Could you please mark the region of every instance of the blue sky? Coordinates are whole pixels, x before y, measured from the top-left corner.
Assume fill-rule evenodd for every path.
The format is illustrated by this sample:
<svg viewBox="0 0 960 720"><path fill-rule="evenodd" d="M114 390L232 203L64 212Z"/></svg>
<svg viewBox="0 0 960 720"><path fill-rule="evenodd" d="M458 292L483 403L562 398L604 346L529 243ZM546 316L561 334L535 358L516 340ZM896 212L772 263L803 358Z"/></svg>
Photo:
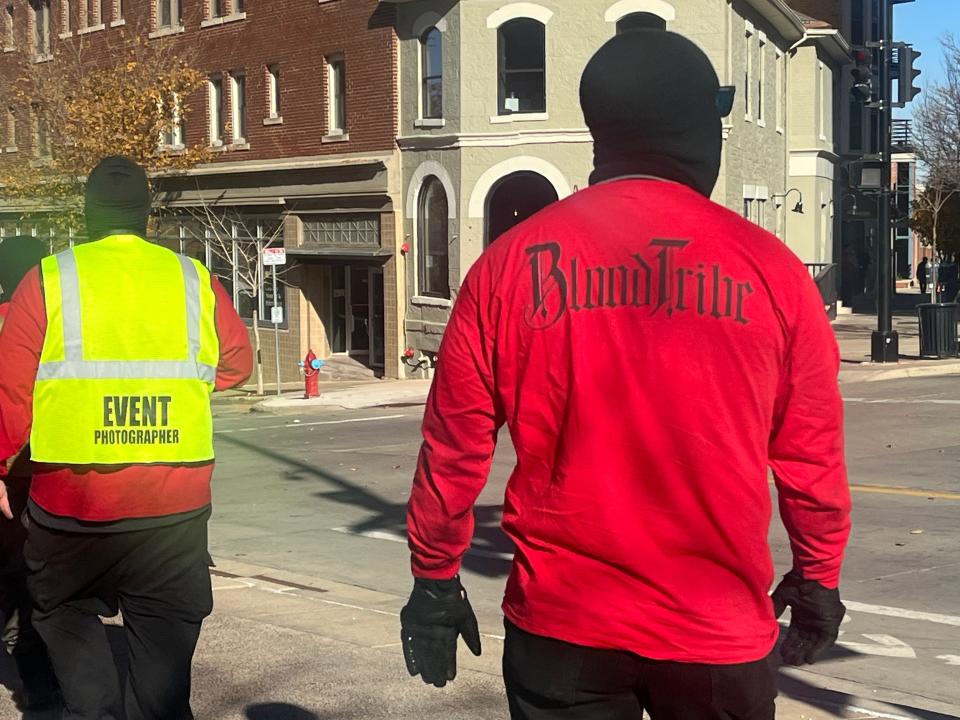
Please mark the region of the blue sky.
<svg viewBox="0 0 960 720"><path fill-rule="evenodd" d="M894 40L912 43L922 54L918 61L918 65L922 71L919 85L922 89L930 81L942 78L942 54L938 40L946 32L951 32L960 39L960 0L916 0L915 2L894 6ZM896 111L899 116L909 112L909 106L906 110Z"/></svg>

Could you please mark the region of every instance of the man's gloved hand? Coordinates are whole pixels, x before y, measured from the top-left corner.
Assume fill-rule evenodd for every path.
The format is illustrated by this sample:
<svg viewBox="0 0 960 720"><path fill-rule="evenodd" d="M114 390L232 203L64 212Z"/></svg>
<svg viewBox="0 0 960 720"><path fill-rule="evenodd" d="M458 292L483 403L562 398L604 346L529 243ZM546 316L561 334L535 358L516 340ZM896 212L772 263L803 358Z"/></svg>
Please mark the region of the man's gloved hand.
<svg viewBox="0 0 960 720"><path fill-rule="evenodd" d="M846 608L841 602L838 589L828 589L816 581L804 580L801 574L795 570L787 574L772 594L775 615L778 619L789 605L791 609L791 622L785 638L781 645L781 655L785 663L797 666L814 663L837 639Z"/></svg>
<svg viewBox="0 0 960 720"><path fill-rule="evenodd" d="M401 637L407 669L412 676L420 675L424 683L442 687L457 676L457 636L462 635L467 646L474 655L479 656L481 652L481 642L477 620L458 576L450 580L437 580L415 579L414 587L408 602L401 612Z"/></svg>

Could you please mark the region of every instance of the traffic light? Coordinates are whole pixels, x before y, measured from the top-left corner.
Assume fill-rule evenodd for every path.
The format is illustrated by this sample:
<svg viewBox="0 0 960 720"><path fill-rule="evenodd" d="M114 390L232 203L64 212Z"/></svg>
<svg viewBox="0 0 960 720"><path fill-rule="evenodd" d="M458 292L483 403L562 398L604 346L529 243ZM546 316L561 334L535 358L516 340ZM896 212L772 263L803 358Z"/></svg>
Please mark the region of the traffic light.
<svg viewBox="0 0 960 720"><path fill-rule="evenodd" d="M921 70L914 67L917 60L922 54L915 50L910 44L898 43L897 48L898 61L896 71L898 82L898 100L894 105L898 107L904 107L919 95L921 91L915 84L919 75L921 74Z"/></svg>
<svg viewBox="0 0 960 720"><path fill-rule="evenodd" d="M854 97L866 103L871 101L873 94L873 71L871 65L872 57L870 51L864 48L858 48L853 51L853 57L855 64L851 72L853 77L853 83L851 91Z"/></svg>

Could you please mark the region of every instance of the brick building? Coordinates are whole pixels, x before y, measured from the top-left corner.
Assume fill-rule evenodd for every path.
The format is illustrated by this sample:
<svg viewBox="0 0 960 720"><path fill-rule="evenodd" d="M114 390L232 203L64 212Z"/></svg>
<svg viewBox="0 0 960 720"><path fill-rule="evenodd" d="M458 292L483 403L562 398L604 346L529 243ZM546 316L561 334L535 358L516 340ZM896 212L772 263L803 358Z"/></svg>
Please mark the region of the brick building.
<svg viewBox="0 0 960 720"><path fill-rule="evenodd" d="M281 364L284 380L298 379L297 361L312 347L320 357L346 358L379 374L400 376L402 287L396 268L399 251L399 154L397 150L397 56L392 7L370 0L7 0L0 1L0 82L9 81L17 53L28 54L32 62L55 62L56 47L82 45L92 59L135 36L166 44L208 76L207 87L190 101L180 127L161 140L174 153L180 145L210 144L216 158L183 176L161 181L159 233L163 243L205 260L233 292L238 309L249 320L255 308L269 319L272 305L282 307ZM268 281L259 293L226 258L234 241L247 247L282 242L293 265L281 278L283 288L274 299ZM0 152L35 152L41 137L26 108L10 108L0 130ZM0 236L38 230L22 226L15 208L0 206ZM270 330L262 347L267 378L273 378L273 344Z"/></svg>

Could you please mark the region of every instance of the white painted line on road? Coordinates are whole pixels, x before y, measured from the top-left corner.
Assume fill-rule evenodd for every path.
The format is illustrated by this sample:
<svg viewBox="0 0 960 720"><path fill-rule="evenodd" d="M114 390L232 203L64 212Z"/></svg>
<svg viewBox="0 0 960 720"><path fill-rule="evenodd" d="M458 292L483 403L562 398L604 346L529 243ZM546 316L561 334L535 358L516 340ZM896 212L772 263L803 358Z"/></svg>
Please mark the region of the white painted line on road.
<svg viewBox="0 0 960 720"><path fill-rule="evenodd" d="M843 398L846 403L867 404L896 404L919 405L927 404L940 405L960 405L960 400L929 399L915 398L877 398L873 399L867 398Z"/></svg>
<svg viewBox="0 0 960 720"><path fill-rule="evenodd" d="M265 430L309 427L320 426L350 424L391 420L404 418L408 416L404 414L391 415L359 418L351 418L338 420L320 421L305 423L301 422L297 423L289 423L277 425L230 429L219 430L214 433L215 435L254 432Z"/></svg>
<svg viewBox="0 0 960 720"><path fill-rule="evenodd" d="M836 644L863 655L916 659L916 653L909 645L894 637L887 635L863 633L863 637L872 641L872 644L838 640ZM840 631L840 636L844 635L844 631Z"/></svg>
<svg viewBox="0 0 960 720"><path fill-rule="evenodd" d="M387 541L407 545L407 536L389 531L383 531L375 530L358 532L346 527L339 527L337 528L331 528L332 531L345 534L372 539ZM512 561L514 557L512 553L495 552L471 547L467 552L467 554L477 557Z"/></svg>
<svg viewBox="0 0 960 720"><path fill-rule="evenodd" d="M956 666L960 666L960 655L939 655L936 659L945 661L946 665Z"/></svg>
<svg viewBox="0 0 960 720"><path fill-rule="evenodd" d="M900 608L868 604L844 599L843 601L848 610L862 613L901 618L960 627L960 617L942 614L923 612Z"/></svg>

